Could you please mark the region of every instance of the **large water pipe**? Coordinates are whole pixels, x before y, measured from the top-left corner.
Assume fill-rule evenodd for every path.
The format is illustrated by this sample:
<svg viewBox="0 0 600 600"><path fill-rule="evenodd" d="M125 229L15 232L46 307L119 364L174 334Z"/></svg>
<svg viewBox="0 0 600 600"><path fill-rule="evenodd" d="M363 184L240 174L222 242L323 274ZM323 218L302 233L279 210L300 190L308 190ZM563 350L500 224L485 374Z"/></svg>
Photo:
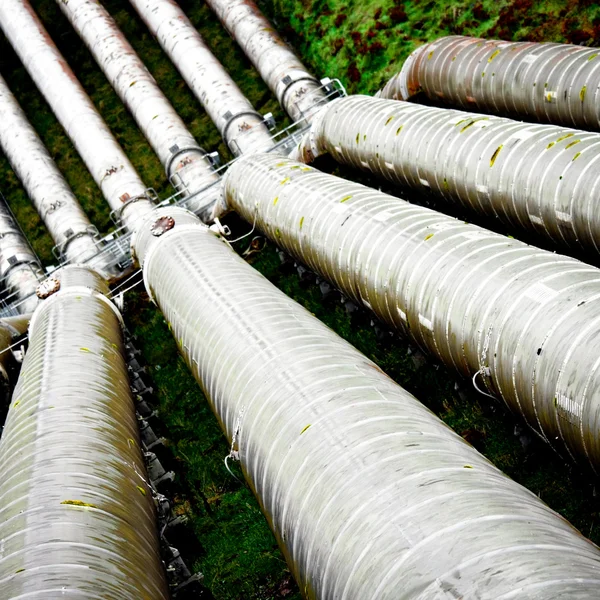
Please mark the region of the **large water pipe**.
<svg viewBox="0 0 600 600"><path fill-rule="evenodd" d="M154 208L141 179L46 31L27 0L1 0L0 5L0 26L77 150L116 217L121 220L128 228L133 229L136 223Z"/></svg>
<svg viewBox="0 0 600 600"><path fill-rule="evenodd" d="M555 123L595 130L600 130L600 50L568 44L500 41L461 36L447 36L421 46L411 54L402 67L401 71L391 79L379 94L384 98L407 99L422 91L431 98L460 107L517 116L528 120Z"/></svg>
<svg viewBox="0 0 600 600"><path fill-rule="evenodd" d="M482 214L497 218L510 227L534 231L563 246L600 252L600 203L597 198L600 187L600 134L570 129L553 125L531 124L504 118L355 95L333 101L321 110L299 147L298 154L307 163L322 153L329 153L338 161L376 174L395 183L425 191Z"/></svg>
<svg viewBox="0 0 600 600"><path fill-rule="evenodd" d="M90 260L93 267L100 270L108 277L110 272L104 255L97 255L100 249L97 232L90 222L65 179L8 87L4 79L0 75L0 146L23 185L54 241L60 258L66 262L82 264Z"/></svg>
<svg viewBox="0 0 600 600"><path fill-rule="evenodd" d="M240 46L280 104L295 122L309 122L326 101L327 95L321 84L307 69L282 39L257 6L253 0L206 0L206 4L212 9L232 37Z"/></svg>
<svg viewBox="0 0 600 600"><path fill-rule="evenodd" d="M264 119L254 108L212 52L202 37L178 5L174 0L129 0L133 6L173 63L215 124L227 145L236 156L250 151L265 150L274 145L268 126Z"/></svg>
<svg viewBox="0 0 600 600"><path fill-rule="evenodd" d="M29 344L0 443L0 586L3 598L103 598L109 600L167 600L169 596L163 566L160 560L152 491L147 482L123 348L120 312L105 296L109 289L101 277L85 267L65 267L43 290L52 295L37 308L30 323Z"/></svg>
<svg viewBox="0 0 600 600"><path fill-rule="evenodd" d="M35 293L38 285L45 275L41 264L37 256L29 244L4 199L0 197L0 284L7 296L7 301L14 304L15 309L21 314L33 313L38 303L38 299Z"/></svg>
<svg viewBox="0 0 600 600"><path fill-rule="evenodd" d="M220 179L207 154L198 144L165 96L148 70L137 55L110 15L100 3L94 0L56 0L61 9L90 51L111 84L132 115L162 163L168 177L184 197L191 196ZM214 201L212 194L195 196L187 205L191 209L204 215L208 215Z"/></svg>
<svg viewBox="0 0 600 600"><path fill-rule="evenodd" d="M251 486L275 534L304 596L310 599L430 600L434 598L530 599L591 598L600 583L600 552L533 494L506 477L368 359L273 286L192 215L178 208L163 208L134 235L133 244L142 264L146 289L163 312L187 364L204 391Z"/></svg>
<svg viewBox="0 0 600 600"><path fill-rule="evenodd" d="M331 282L355 302L373 311L379 318L464 375L476 378L476 384L502 400L562 455L600 469L600 270L571 258L545 251L346 180L331 176L290 160L261 154L241 158L229 170L224 180L224 197L231 207L287 252Z"/></svg>

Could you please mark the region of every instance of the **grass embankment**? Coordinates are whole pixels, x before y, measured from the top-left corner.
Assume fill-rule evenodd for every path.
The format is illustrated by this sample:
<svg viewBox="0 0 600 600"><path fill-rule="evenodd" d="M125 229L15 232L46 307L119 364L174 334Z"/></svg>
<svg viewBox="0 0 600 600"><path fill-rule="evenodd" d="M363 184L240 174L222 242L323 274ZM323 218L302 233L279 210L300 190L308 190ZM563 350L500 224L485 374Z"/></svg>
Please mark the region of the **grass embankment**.
<svg viewBox="0 0 600 600"><path fill-rule="evenodd" d="M160 313L139 293L129 297L127 317L152 377L159 416L156 428L170 440L170 452L178 474L176 485L177 510L189 516L189 542L183 550L195 568L204 572L206 586L218 600L300 598L256 502L248 490L224 471L223 458L229 450L211 411L180 357ZM580 42L592 41L600 25L599 10L593 3L527 2L455 2L450 5L432 2L394 3L388 0L268 0L261 4L316 74L340 78L352 92L373 93L400 66L402 61L418 44L449 33ZM437 364L430 364L398 337L380 339L364 319L349 317L340 303L324 302L316 284L301 284L296 274L281 267L273 245L267 245L252 264L274 283L371 358L514 479L527 486L594 540L600 541L596 519L598 507L594 497L594 480L562 465L542 446L525 438L527 450L514 434L516 422L502 407L474 394L465 381L456 389L456 377ZM167 191L161 165L53 0L35 0L33 5L145 182L164 195ZM108 209L80 159L5 41L0 41L0 68L93 221L102 232L109 228ZM227 157L218 133L125 0L110 0L105 3L197 139L208 150L218 149ZM264 85L206 7L190 0L180 3L256 107L282 115ZM52 244L3 157L0 169L5 175L2 188L36 250L49 263ZM344 175L358 180L358 175L344 169Z"/></svg>

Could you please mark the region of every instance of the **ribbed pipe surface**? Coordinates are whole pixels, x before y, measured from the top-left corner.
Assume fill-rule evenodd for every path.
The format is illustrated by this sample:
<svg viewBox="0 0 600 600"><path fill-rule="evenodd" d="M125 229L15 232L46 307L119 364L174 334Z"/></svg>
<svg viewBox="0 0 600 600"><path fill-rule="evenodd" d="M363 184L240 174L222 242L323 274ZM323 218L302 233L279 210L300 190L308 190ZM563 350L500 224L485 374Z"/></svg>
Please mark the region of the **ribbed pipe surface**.
<svg viewBox="0 0 600 600"><path fill-rule="evenodd" d="M257 6L253 0L206 0L206 4L212 9L232 37L240 46L284 109L294 121L305 120L309 122L325 100L326 96L319 81L313 76L285 43Z"/></svg>
<svg viewBox="0 0 600 600"><path fill-rule="evenodd" d="M399 73L392 78L379 94L384 98L407 99L421 91L430 97L461 107L518 116L528 120L555 123L595 130L600 129L600 50L568 44L500 41L460 36L447 36L420 47L409 56Z"/></svg>
<svg viewBox="0 0 600 600"><path fill-rule="evenodd" d="M271 135L263 119L244 95L211 51L204 40L179 6L174 0L130 0L130 2L181 74L214 123L229 147L236 156L250 151L265 150L274 145Z"/></svg>
<svg viewBox="0 0 600 600"><path fill-rule="evenodd" d="M82 158L112 210L119 215L128 228L133 229L136 222L152 210L152 204L147 197L146 189L139 176L44 28L27 0L1 0L0 5L0 26Z"/></svg>
<svg viewBox="0 0 600 600"><path fill-rule="evenodd" d="M497 117L362 96L338 99L323 108L300 146L299 153L306 162L327 151L340 162L374 173L393 182L419 190L430 190L438 196L484 215L496 217L511 227L533 230L560 245L600 252L600 203L597 198L600 190L600 134L564 128L553 125L530 124Z"/></svg>
<svg viewBox="0 0 600 600"><path fill-rule="evenodd" d="M24 314L33 312L38 304L38 300L35 294L37 286L44 277L43 269L37 257L30 246L4 200L0 199L0 284L7 294L11 296L11 301L17 301L16 307L19 313Z"/></svg>
<svg viewBox="0 0 600 600"><path fill-rule="evenodd" d="M65 260L74 263L84 263L96 255L99 251L93 227L52 158L2 77L0 75L0 146L23 185L53 239L60 254ZM95 261L94 266L106 273L106 266Z"/></svg>
<svg viewBox="0 0 600 600"><path fill-rule="evenodd" d="M105 8L96 0L57 0L58 4L88 48L118 95L131 113L161 162L169 178L178 176L187 195L195 193L219 178L207 157L167 99L148 70L142 62ZM193 206L195 211L201 208Z"/></svg>
<svg viewBox="0 0 600 600"><path fill-rule="evenodd" d="M103 295L109 290L97 274L78 267L68 267L61 272L61 290L40 305L32 318L28 348L0 444L0 587L4 599L103 598L109 600L166 600L169 596L159 553L154 508L150 489L146 482L135 414L123 352L121 329L117 311Z"/></svg>
<svg viewBox="0 0 600 600"><path fill-rule="evenodd" d="M553 254L345 180L325 174L292 161L264 155L244 157L229 169L223 185L228 204L293 256L336 285L341 291L451 366L470 377L480 372L479 384L501 399L559 452L600 469L600 281L600 270L568 257Z"/></svg>
<svg viewBox="0 0 600 600"><path fill-rule="evenodd" d="M506 477L408 393L392 381L377 366L272 285L209 230L198 226L183 211L160 209L175 218L175 228L156 239L146 227L138 231L134 245L143 262L146 286L163 312L185 358L239 456L246 478L255 492L306 599L386 600L429 600L433 598L526 599L590 599L600 583L600 552L530 492Z"/></svg>

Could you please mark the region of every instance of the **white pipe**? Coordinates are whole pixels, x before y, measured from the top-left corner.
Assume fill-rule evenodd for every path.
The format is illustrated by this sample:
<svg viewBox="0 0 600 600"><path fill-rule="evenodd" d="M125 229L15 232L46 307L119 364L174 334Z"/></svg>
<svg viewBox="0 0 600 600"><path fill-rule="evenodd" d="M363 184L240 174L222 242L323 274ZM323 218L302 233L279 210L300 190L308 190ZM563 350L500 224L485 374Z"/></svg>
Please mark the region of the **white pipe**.
<svg viewBox="0 0 600 600"><path fill-rule="evenodd" d="M272 137L264 120L256 111L211 51L204 40L174 0L129 0L171 60L215 124L229 148L236 155L259 150L265 150L274 145Z"/></svg>
<svg viewBox="0 0 600 600"><path fill-rule="evenodd" d="M27 0L1 0L0 5L0 26L29 73L73 143L103 194L113 212L118 215L131 230L144 215L152 210L152 203L149 199L144 184L62 56L41 23Z"/></svg>

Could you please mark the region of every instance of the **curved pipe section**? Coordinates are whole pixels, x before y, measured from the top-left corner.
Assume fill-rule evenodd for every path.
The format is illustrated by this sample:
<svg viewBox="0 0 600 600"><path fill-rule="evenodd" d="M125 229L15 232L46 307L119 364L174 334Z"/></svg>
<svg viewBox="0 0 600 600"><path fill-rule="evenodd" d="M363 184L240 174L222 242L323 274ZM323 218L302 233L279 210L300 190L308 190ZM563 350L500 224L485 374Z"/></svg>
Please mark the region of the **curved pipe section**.
<svg viewBox="0 0 600 600"><path fill-rule="evenodd" d="M214 123L228 146L236 156L248 152L267 149L274 145L270 132L261 115L257 112L213 54L204 40L174 0L129 0L133 6L178 70Z"/></svg>
<svg viewBox="0 0 600 600"><path fill-rule="evenodd" d="M301 144L298 153L307 162L327 151L338 161L375 174L390 181L419 190L432 191L435 195L479 213L497 218L511 227L534 231L560 245L600 252L600 204L597 199L600 188L600 134L547 125L525 123L497 117L361 96L338 99L322 109Z"/></svg>
<svg viewBox="0 0 600 600"><path fill-rule="evenodd" d="M22 314L33 313L38 303L38 299L35 293L38 285L44 277L44 273L41 263L26 239L10 210L4 200L0 198L0 284L10 298L18 312Z"/></svg>
<svg viewBox="0 0 600 600"><path fill-rule="evenodd" d="M1 0L0 5L0 26L31 77L41 92L82 158L113 212L118 216L129 229L133 229L136 222L151 211L153 206L147 195L146 189L139 176L44 28L27 0Z"/></svg>
<svg viewBox="0 0 600 600"><path fill-rule="evenodd" d="M468 109L476 109L486 112L514 115L528 120L554 123L594 130L600 130L600 51L596 48L589 48L568 44L500 41L460 36L447 36L420 47L409 56L399 73L392 78L379 94L384 98L407 99L421 91L431 98Z"/></svg>
<svg viewBox="0 0 600 600"><path fill-rule="evenodd" d="M186 196L199 191L219 179L204 151L190 133L112 18L99 2L92 0L57 0L60 8L84 42L122 101L131 113L157 155L170 179L177 177ZM200 198L188 205L195 211L202 210Z"/></svg>
<svg viewBox="0 0 600 600"><path fill-rule="evenodd" d="M326 95L317 79L309 73L303 64L285 43L270 23L261 12L253 0L206 0L206 4L212 9L232 37L240 46L284 109L294 121L310 121L326 100Z"/></svg>
<svg viewBox="0 0 600 600"><path fill-rule="evenodd" d="M78 267L67 267L60 272L61 290L40 305L31 320L28 350L15 391L0 444L0 584L4 598L104 598L112 600L168 600L169 594L159 554L153 501L146 477L123 349L119 311L104 297L109 288L97 273Z"/></svg>
<svg viewBox="0 0 600 600"><path fill-rule="evenodd" d="M36 209L50 233L62 258L71 263L85 263L97 255L99 251L95 231L68 184L60 172L43 143L32 126L2 77L0 75L0 146L23 185ZM101 270L108 278L109 272L107 264L99 264L97 259L92 266Z"/></svg>
<svg viewBox="0 0 600 600"><path fill-rule="evenodd" d="M327 175L293 161L265 155L243 157L229 169L224 181L224 195L230 206L282 248L334 284L357 303L369 308L381 319L466 376L479 378L479 384L501 399L561 454L600 468L600 290L600 270L570 258L539 249L343 179Z"/></svg>
<svg viewBox="0 0 600 600"><path fill-rule="evenodd" d="M506 477L368 359L281 292L231 250L226 243L182 210L163 208L157 215L173 217L176 226L160 237L147 225L139 230L133 242L141 260L147 289L161 308L189 366L207 396L281 546L306 599L428 600L446 596L470 598L534 598L543 590L544 598L590 598L600 582L600 551L528 491Z"/></svg>

